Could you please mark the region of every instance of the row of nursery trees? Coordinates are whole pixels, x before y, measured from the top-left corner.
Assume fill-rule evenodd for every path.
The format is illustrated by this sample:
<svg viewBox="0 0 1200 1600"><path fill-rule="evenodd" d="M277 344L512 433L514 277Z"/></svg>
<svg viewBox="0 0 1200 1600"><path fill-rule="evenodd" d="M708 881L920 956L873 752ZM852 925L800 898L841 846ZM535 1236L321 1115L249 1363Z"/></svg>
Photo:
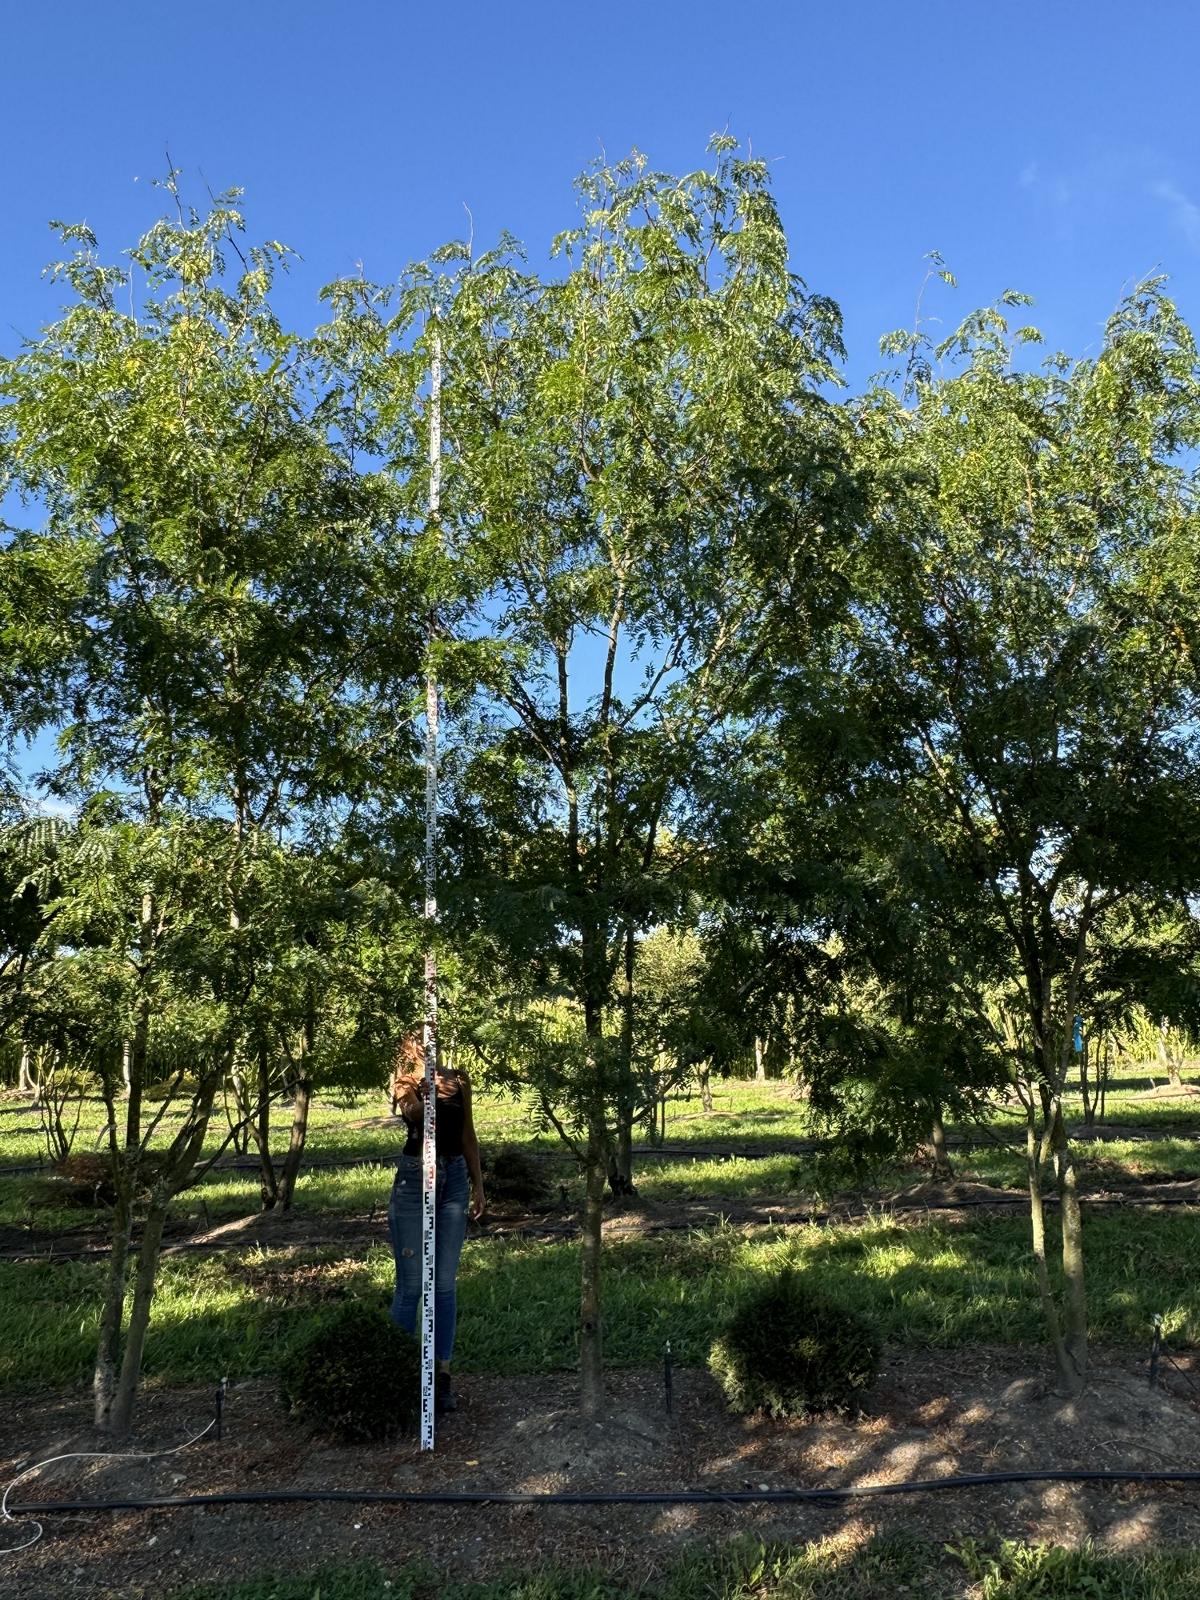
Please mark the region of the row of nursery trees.
<svg viewBox="0 0 1200 1600"><path fill-rule="evenodd" d="M356 278L328 286L316 332L291 332L277 313L281 244L248 245L233 197L197 215L168 180L171 211L115 266L85 227L61 227L63 315L0 365L0 476L8 518L0 551L0 712L9 749L56 731L39 807L12 777L0 845L0 1015L7 1076L38 1074L67 1144L73 1092L102 1095L114 1206L94 1386L97 1420L120 1432L130 1423L167 1211L229 1138L260 1152L264 1205L290 1201L314 1091L380 1084L420 1001L421 679L431 669L442 687L440 954L447 1028L484 1082L525 1091L577 1156L587 1185L581 1285L582 1404L602 1407L600 1228L604 1191L630 1188L632 1132L677 1077L779 1039L802 1065L813 1111L858 1164L909 1150L945 1118L983 1118L1000 1093L1025 1114L1033 1268L1062 1385L1077 1392L1088 1360L1083 1235L1065 1101L1077 1014L1097 1039L1144 1015L1195 1030L1200 836L1197 681L1199 372L1192 333L1155 280L1121 302L1094 358L1033 360L1022 295L1007 293L934 346L922 325L882 341L887 369L858 396L839 393L840 313L794 274L764 166L721 137L706 168L679 179L632 160L584 176L580 218L535 271L510 239L484 255L452 244L385 287ZM441 357L441 504L428 508L433 350ZM271 1114L285 1100L292 1129L282 1152Z"/></svg>

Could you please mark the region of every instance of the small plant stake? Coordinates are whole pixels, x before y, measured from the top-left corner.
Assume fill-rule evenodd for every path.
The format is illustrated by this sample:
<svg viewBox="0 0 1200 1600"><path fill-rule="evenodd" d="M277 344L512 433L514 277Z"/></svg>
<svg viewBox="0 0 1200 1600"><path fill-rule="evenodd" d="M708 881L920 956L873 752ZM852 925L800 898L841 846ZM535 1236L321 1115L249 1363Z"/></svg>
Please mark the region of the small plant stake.
<svg viewBox="0 0 1200 1600"><path fill-rule="evenodd" d="M1162 1344L1162 1319L1161 1314L1155 1314L1153 1321L1153 1329L1152 1344L1149 1367L1149 1386L1152 1391L1157 1386Z"/></svg>
<svg viewBox="0 0 1200 1600"><path fill-rule="evenodd" d="M665 1409L667 1414L671 1416L673 1409L673 1373L671 1343L667 1339L664 1350L664 1383Z"/></svg>

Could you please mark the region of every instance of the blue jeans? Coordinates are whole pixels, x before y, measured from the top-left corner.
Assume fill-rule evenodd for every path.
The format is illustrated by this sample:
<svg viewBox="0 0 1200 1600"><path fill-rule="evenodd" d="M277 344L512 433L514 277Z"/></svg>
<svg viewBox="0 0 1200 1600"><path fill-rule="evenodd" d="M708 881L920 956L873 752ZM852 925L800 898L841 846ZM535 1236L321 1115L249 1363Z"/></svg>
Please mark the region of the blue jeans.
<svg viewBox="0 0 1200 1600"><path fill-rule="evenodd" d="M449 1161L439 1158L437 1165L436 1198L434 1329L435 1356L438 1361L449 1361L453 1353L456 1325L456 1274L467 1225L469 1183L465 1159L461 1155ZM401 1156L389 1202L389 1228L396 1267L396 1286L390 1314L395 1322L409 1333L416 1332L417 1311L422 1295L422 1226L423 1206L421 1157Z"/></svg>

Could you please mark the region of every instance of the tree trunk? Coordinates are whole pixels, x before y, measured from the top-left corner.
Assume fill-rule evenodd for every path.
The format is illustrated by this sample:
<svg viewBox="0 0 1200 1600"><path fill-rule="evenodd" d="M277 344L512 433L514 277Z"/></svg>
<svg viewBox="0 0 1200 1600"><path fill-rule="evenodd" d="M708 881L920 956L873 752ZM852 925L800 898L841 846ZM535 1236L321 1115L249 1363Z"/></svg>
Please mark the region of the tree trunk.
<svg viewBox="0 0 1200 1600"><path fill-rule="evenodd" d="M141 1138L141 1107L147 1072L150 1014L148 998L143 995L139 1000L133 1037L129 1045L127 1057L123 1055L123 1069L127 1065L129 1074L125 1077L126 1121L125 1149L130 1159L139 1150ZM115 1118L115 1108L110 1113Z"/></svg>
<svg viewBox="0 0 1200 1600"><path fill-rule="evenodd" d="M307 1136L307 1129L313 1089L311 1066L315 1049L316 1021L314 997L310 986L303 1035L300 1071L295 1084L293 1115L288 1150L284 1160L279 1186L279 1196L283 1211L290 1210Z"/></svg>
<svg viewBox="0 0 1200 1600"><path fill-rule="evenodd" d="M953 1178L953 1167L949 1157L945 1130L940 1110L933 1116L931 1132L931 1143L933 1155L933 1178L941 1180Z"/></svg>
<svg viewBox="0 0 1200 1600"><path fill-rule="evenodd" d="M632 927L627 927L624 936L621 1012L622 1020L618 1064L618 1087L616 1101L616 1140L609 1157L608 1181L613 1197L619 1199L634 1196L632 1155L635 1097L633 1079L634 985L635 944Z"/></svg>
<svg viewBox="0 0 1200 1600"><path fill-rule="evenodd" d="M656 1091L648 1126L650 1143L657 1148L665 1141L666 1125L667 1089L665 1085L667 1081L663 1065L664 1060L663 1053L658 1051L655 1058L655 1077Z"/></svg>
<svg viewBox="0 0 1200 1600"><path fill-rule="evenodd" d="M587 1147L586 1194L581 1260L580 1347L581 1409L584 1417L598 1419L604 1407L601 1295L602 1208L605 1181L604 1142L602 1135L593 1127Z"/></svg>
<svg viewBox="0 0 1200 1600"><path fill-rule="evenodd" d="M1159 1024L1158 1052L1160 1060L1167 1075L1169 1087L1179 1091L1183 1086L1180 1065L1173 1051L1169 1050L1167 1043L1168 1024L1164 1018Z"/></svg>
<svg viewBox="0 0 1200 1600"><path fill-rule="evenodd" d="M107 1428L116 1390L117 1366L126 1284L126 1272L129 1252L132 1216L127 1196L119 1194L110 1225L110 1244L108 1274L102 1307L93 1377L94 1423L99 1428Z"/></svg>
<svg viewBox="0 0 1200 1600"><path fill-rule="evenodd" d="M632 1178L633 1164L632 1114L626 1114L626 1107L620 1106L618 1114L617 1138L608 1163L608 1186L613 1197L619 1199L633 1197L637 1192Z"/></svg>
<svg viewBox="0 0 1200 1600"><path fill-rule="evenodd" d="M1090 1037L1084 1041L1083 1047L1079 1054L1080 1083L1085 1126L1090 1128L1094 1125L1096 1114L1096 1098L1089 1074L1090 1049L1092 1041Z"/></svg>
<svg viewBox="0 0 1200 1600"><path fill-rule="evenodd" d="M33 1075L31 1063L32 1057L28 1045L22 1045L20 1057L18 1088L18 1092L32 1096L35 1107L40 1102L40 1081Z"/></svg>
<svg viewBox="0 0 1200 1600"><path fill-rule="evenodd" d="M1046 1250L1045 1212L1041 1186L1042 1157L1041 1146L1035 1124L1035 1113L1031 1102L1027 1109L1027 1174L1030 1205L1031 1242L1036 1268L1039 1295L1058 1370L1061 1374L1068 1364L1057 1307L1055 1302L1049 1275Z"/></svg>
<svg viewBox="0 0 1200 1600"><path fill-rule="evenodd" d="M239 1040L234 1047L230 1069L229 1084L225 1099L225 1109L230 1128L232 1150L238 1157L248 1154L251 1132L251 1109L244 1063L244 1044ZM233 1108L231 1114L228 1099L229 1091L233 1098Z"/></svg>
<svg viewBox="0 0 1200 1600"><path fill-rule="evenodd" d="M138 1387L169 1198L160 1191L156 1191L148 1209L140 1243L134 1295L119 1378L108 1421L108 1431L120 1439L128 1434Z"/></svg>
<svg viewBox="0 0 1200 1600"><path fill-rule="evenodd" d="M1082 1218L1072 1153L1062 1115L1061 1104L1055 1107L1054 1140L1056 1149L1064 1289L1062 1353L1059 1362L1060 1380L1067 1395L1074 1396L1081 1392L1086 1382L1088 1362L1088 1342Z"/></svg>
<svg viewBox="0 0 1200 1600"><path fill-rule="evenodd" d="M262 1210L269 1211L276 1205L280 1195L280 1186L270 1149L270 1068L266 1048L259 1051L256 1116L252 1128L260 1162L260 1191Z"/></svg>
<svg viewBox="0 0 1200 1600"><path fill-rule="evenodd" d="M756 1034L754 1038L755 1080L759 1082L765 1082L767 1077L766 1062L767 1049L762 1038Z"/></svg>
<svg viewBox="0 0 1200 1600"><path fill-rule="evenodd" d="M306 1076L296 1080L293 1113L289 1143L282 1167L278 1187L279 1201L284 1211L290 1210L306 1141L308 1119L312 1096L312 1080Z"/></svg>
<svg viewBox="0 0 1200 1600"><path fill-rule="evenodd" d="M702 1109L707 1114L712 1114L714 1109L710 1069L706 1066L698 1071L698 1078L701 1094Z"/></svg>

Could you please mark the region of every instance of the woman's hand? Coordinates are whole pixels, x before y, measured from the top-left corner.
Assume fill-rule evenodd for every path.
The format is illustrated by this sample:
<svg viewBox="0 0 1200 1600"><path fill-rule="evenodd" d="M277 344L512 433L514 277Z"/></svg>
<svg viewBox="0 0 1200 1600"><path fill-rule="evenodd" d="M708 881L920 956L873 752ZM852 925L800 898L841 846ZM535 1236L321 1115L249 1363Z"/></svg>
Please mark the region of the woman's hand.
<svg viewBox="0 0 1200 1600"><path fill-rule="evenodd" d="M471 1197L468 1212L470 1220L477 1222L482 1219L486 1211L486 1202L482 1182L472 1182L471 1189Z"/></svg>

